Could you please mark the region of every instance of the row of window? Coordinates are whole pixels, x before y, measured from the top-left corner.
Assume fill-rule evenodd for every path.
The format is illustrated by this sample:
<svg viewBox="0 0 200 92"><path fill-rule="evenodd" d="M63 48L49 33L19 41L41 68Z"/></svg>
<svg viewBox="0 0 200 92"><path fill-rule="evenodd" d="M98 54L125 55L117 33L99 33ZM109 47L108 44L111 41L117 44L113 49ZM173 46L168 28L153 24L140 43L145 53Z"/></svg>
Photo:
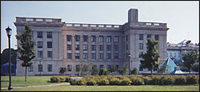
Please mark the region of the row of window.
<svg viewBox="0 0 200 92"><path fill-rule="evenodd" d="M37 48L43 48L43 41L38 41L37 44ZM47 48L52 48L52 42L50 41L48 42L47 43Z"/></svg>
<svg viewBox="0 0 200 92"><path fill-rule="evenodd" d="M43 38L43 32L42 31L38 31L37 34L37 38ZM52 32L47 32L47 38L52 38Z"/></svg>
<svg viewBox="0 0 200 92"><path fill-rule="evenodd" d="M143 34L139 34L139 40L143 40L144 38ZM159 40L159 35L155 35L154 38L155 40ZM147 34L147 38L151 38L151 34Z"/></svg>
<svg viewBox="0 0 200 92"><path fill-rule="evenodd" d="M107 36L106 38L106 42L111 42L112 41L112 37L111 36ZM87 42L88 40L88 36L87 35L83 35L83 42ZM67 35L67 41L70 42L72 41L72 36L71 35ZM95 42L96 40L96 36L91 36L90 39L91 42ZM74 35L75 41L80 41L80 36L79 35L75 35L75 37ZM104 41L104 37L103 36L99 36L99 40L98 38L99 42L103 42ZM115 42L119 42L119 36L115 36L113 41Z"/></svg>
<svg viewBox="0 0 200 92"><path fill-rule="evenodd" d="M38 64L38 72L43 72L43 65L42 64ZM47 70L48 72L52 72L52 67L53 69L52 64L48 64L47 66ZM72 65L68 65L67 68L68 71L72 71ZM80 65L76 65L76 72L79 72L80 70ZM34 68L33 70L33 66L30 66L28 70L29 72L33 72ZM99 65L99 69L102 69L104 66L105 65ZM119 68L119 65L115 65L115 67L118 71ZM111 65L107 65L107 69L111 69ZM94 68L94 66L91 67Z"/></svg>
<svg viewBox="0 0 200 92"><path fill-rule="evenodd" d="M87 51L88 50L88 46L89 45L85 44L83 46L83 51ZM114 51L119 51L119 45L114 45ZM96 45L91 45L91 51L95 51L96 49ZM103 45L99 45L99 51L103 51L104 50ZM80 50L80 46L76 44L75 45L75 50ZM71 45L67 45L67 50L72 50L72 46ZM107 51L111 51L111 45L107 45L106 48L107 46Z"/></svg>
<svg viewBox="0 0 200 92"><path fill-rule="evenodd" d="M72 59L72 53L67 53L67 59ZM83 53L83 59L88 59L88 53ZM91 53L91 59L96 59L96 53ZM80 59L80 54L79 53L75 53L75 59ZM104 59L104 54L103 53L99 53L99 59ZM119 59L119 54L118 53L114 53L114 59ZM111 59L111 53L107 53L106 55L106 59Z"/></svg>
<svg viewBox="0 0 200 92"><path fill-rule="evenodd" d="M41 59L43 58L43 51L39 51L37 52L37 56L40 60ZM47 51L47 58L52 58L52 51Z"/></svg>
<svg viewBox="0 0 200 92"><path fill-rule="evenodd" d="M43 72L43 65L42 64L38 64L38 72ZM52 64L48 64L47 66L47 70L48 72L52 72L52 67L53 69ZM34 68L33 70L33 66L30 66L28 70L29 72L33 72Z"/></svg>

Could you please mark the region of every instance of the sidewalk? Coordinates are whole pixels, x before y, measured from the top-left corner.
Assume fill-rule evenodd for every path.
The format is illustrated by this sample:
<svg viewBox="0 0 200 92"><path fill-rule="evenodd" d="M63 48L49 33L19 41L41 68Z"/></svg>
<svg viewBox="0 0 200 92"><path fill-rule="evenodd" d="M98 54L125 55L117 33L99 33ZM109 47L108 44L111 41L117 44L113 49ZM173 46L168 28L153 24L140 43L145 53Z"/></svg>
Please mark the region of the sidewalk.
<svg viewBox="0 0 200 92"><path fill-rule="evenodd" d="M21 88L34 87L41 87L48 86L52 86L65 85L70 85L70 83L60 83L58 84L54 84L46 85L42 85L30 86L18 87L13 87L13 89L16 88ZM3 87L0 89L8 89L8 87Z"/></svg>

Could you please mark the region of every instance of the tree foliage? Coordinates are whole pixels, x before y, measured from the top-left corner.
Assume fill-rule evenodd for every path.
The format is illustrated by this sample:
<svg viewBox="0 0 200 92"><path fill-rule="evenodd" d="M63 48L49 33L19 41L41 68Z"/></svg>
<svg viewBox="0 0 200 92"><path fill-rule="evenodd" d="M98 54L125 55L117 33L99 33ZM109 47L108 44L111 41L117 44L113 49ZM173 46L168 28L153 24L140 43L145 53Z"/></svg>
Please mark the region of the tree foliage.
<svg viewBox="0 0 200 92"><path fill-rule="evenodd" d="M3 50L1 54L1 65L6 63L9 62L9 56L8 58L9 50L8 48L7 48ZM18 51L12 48L11 49L11 62L12 64L16 64L17 52Z"/></svg>
<svg viewBox="0 0 200 92"><path fill-rule="evenodd" d="M27 77L26 79L27 73L27 67L30 67L32 64L31 60L35 57L34 48L35 43L32 39L32 30L28 24L26 24L25 27L24 31L20 34L18 35L16 35L17 40L19 40L19 44L18 49L19 54L18 59L21 59L19 60L23 61L21 65L23 67L25 67L25 81L27 81Z"/></svg>
<svg viewBox="0 0 200 92"><path fill-rule="evenodd" d="M109 73L109 72L106 68L102 68L101 70L100 68L99 75L108 75Z"/></svg>
<svg viewBox="0 0 200 92"><path fill-rule="evenodd" d="M60 67L59 73L62 74L63 74L67 71L66 67Z"/></svg>
<svg viewBox="0 0 200 92"><path fill-rule="evenodd" d="M183 63L189 70L189 74L192 70L192 67L197 60L198 60L198 56L199 56L198 52L194 50L189 51L187 52L182 54L183 57L182 57L184 61Z"/></svg>
<svg viewBox="0 0 200 92"><path fill-rule="evenodd" d="M145 53L141 53L142 59L141 61L140 59L140 67L144 69L145 68L147 68L151 70L151 75L152 73L152 72L155 68L155 70L158 69L160 64L159 59L160 56L158 51L158 47L156 46L158 46L158 42L152 39L153 38L148 38L147 41L147 45L146 43L147 47L147 52Z"/></svg>
<svg viewBox="0 0 200 92"><path fill-rule="evenodd" d="M118 68L119 73L123 75L125 75L128 70L128 64L124 64L119 70Z"/></svg>
<svg viewBox="0 0 200 92"><path fill-rule="evenodd" d="M137 75L139 72L137 68L134 68L131 72L131 74Z"/></svg>
<svg viewBox="0 0 200 92"><path fill-rule="evenodd" d="M98 68L96 64L95 63L92 67L91 72L92 75L97 75L98 73Z"/></svg>

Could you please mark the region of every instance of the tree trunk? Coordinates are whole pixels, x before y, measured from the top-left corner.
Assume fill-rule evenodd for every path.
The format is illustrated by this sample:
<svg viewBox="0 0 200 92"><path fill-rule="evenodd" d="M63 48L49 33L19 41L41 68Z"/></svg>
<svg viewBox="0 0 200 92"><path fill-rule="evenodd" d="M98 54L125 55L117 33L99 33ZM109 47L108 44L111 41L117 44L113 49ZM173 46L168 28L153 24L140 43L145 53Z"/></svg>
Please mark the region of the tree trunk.
<svg viewBox="0 0 200 92"><path fill-rule="evenodd" d="M151 75L153 75L152 71L154 70L152 68L151 70Z"/></svg>
<svg viewBox="0 0 200 92"><path fill-rule="evenodd" d="M189 70L189 76L191 73L191 67Z"/></svg>
<svg viewBox="0 0 200 92"><path fill-rule="evenodd" d="M27 67L25 67L25 81L27 81Z"/></svg>

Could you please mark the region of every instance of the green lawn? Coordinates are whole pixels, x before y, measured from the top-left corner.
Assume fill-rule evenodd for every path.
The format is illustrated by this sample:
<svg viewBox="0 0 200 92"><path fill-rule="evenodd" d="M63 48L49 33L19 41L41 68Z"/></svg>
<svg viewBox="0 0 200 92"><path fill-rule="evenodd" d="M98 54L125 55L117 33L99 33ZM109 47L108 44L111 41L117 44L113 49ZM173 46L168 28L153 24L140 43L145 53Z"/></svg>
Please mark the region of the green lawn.
<svg viewBox="0 0 200 92"><path fill-rule="evenodd" d="M175 85L167 86L151 85L134 86L73 86L62 85L58 86L43 87L39 87L35 88L36 87L28 88L18 88L12 90L14 91L199 91L199 85L185 85L179 86ZM6 90L0 90L3 91L8 91Z"/></svg>
<svg viewBox="0 0 200 92"><path fill-rule="evenodd" d="M168 86L150 85L146 85L136 86L132 85L128 86L82 86L68 85L52 86L38 87L20 88L14 88L13 91L199 91L199 84L197 85L172 85ZM24 76L12 76L12 86L15 87L24 86L39 85L43 85L54 84L47 81L50 81L50 76L41 76L43 77L37 76L27 76L28 80L26 83L24 80ZM9 81L8 82L9 77L7 76L1 76L1 87L8 87ZM7 91L7 89L4 89L0 91Z"/></svg>
<svg viewBox="0 0 200 92"><path fill-rule="evenodd" d="M23 76L12 76L11 79L12 77L11 81L12 79L12 85L13 87L24 86L39 85L44 85L51 84L51 83L47 81L50 81L50 77L52 76L40 76L42 77L38 76L28 76L27 78L27 82L25 82L25 77ZM1 76L1 87L8 87L9 83L9 77L7 76Z"/></svg>

